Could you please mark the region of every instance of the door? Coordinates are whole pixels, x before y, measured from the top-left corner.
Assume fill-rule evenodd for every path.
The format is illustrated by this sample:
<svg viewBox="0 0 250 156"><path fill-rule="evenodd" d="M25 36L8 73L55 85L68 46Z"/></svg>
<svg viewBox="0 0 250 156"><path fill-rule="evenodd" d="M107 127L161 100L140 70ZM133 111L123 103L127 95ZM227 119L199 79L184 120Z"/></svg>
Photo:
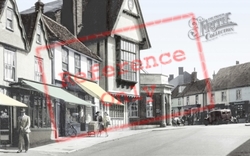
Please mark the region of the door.
<svg viewBox="0 0 250 156"><path fill-rule="evenodd" d="M10 145L11 143L11 116L10 111L11 113L11 107L7 106L0 106L0 145Z"/></svg>

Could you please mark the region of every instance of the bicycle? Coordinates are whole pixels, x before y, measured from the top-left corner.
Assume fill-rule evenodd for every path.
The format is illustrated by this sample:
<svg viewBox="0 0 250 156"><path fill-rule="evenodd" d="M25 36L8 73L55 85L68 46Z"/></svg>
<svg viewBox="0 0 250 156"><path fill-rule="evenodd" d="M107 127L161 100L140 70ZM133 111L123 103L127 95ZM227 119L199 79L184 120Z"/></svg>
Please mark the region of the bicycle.
<svg viewBox="0 0 250 156"><path fill-rule="evenodd" d="M66 136L76 136L77 135L77 131L73 125L69 123L68 122L66 132Z"/></svg>

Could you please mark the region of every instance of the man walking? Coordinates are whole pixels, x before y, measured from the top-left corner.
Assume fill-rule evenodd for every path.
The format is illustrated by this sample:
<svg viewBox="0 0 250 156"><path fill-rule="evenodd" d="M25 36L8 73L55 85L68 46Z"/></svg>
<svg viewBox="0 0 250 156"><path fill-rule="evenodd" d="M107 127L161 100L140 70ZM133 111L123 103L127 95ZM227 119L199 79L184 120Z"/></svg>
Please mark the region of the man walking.
<svg viewBox="0 0 250 156"><path fill-rule="evenodd" d="M25 109L22 109L21 112L21 116L18 117L18 124L19 138L18 149L17 153L21 153L22 151L23 146L23 142L24 140L25 148L25 152L27 152L29 147L29 133L31 132L30 129L30 117L25 114Z"/></svg>

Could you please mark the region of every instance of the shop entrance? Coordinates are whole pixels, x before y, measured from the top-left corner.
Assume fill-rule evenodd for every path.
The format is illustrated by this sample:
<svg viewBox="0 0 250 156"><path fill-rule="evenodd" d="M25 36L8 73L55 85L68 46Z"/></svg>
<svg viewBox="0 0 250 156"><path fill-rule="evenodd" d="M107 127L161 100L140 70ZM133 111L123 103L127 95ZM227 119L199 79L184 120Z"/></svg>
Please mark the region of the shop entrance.
<svg viewBox="0 0 250 156"><path fill-rule="evenodd" d="M0 106L0 145L3 146L10 145L11 143L11 130L12 132L11 123L11 117L12 115L10 114L11 110L11 107L7 106Z"/></svg>

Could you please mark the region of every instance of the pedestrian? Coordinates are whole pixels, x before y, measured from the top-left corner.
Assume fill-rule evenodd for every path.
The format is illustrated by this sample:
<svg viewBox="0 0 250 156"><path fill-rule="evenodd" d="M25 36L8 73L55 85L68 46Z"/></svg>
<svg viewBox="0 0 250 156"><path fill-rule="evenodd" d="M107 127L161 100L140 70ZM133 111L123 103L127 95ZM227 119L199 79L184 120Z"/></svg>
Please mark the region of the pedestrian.
<svg viewBox="0 0 250 156"><path fill-rule="evenodd" d="M87 115L86 120L86 130L88 133L88 126L91 121L91 117L88 113Z"/></svg>
<svg viewBox="0 0 250 156"><path fill-rule="evenodd" d="M101 136L102 131L104 128L103 124L103 120L102 116L101 116L99 111L97 111L96 114L96 120L98 123L98 132L97 137L98 135Z"/></svg>
<svg viewBox="0 0 250 156"><path fill-rule="evenodd" d="M21 116L18 117L18 128L19 136L18 149L17 153L21 153L23 148L23 143L24 141L25 148L25 152L27 152L28 151L30 142L29 141L29 133L31 132L30 127L30 117L25 114L25 109L21 109Z"/></svg>
<svg viewBox="0 0 250 156"><path fill-rule="evenodd" d="M105 111L103 120L104 124L104 130L106 134L106 137L108 137L107 129L110 124L111 126L110 122L110 118L107 112L106 113Z"/></svg>

